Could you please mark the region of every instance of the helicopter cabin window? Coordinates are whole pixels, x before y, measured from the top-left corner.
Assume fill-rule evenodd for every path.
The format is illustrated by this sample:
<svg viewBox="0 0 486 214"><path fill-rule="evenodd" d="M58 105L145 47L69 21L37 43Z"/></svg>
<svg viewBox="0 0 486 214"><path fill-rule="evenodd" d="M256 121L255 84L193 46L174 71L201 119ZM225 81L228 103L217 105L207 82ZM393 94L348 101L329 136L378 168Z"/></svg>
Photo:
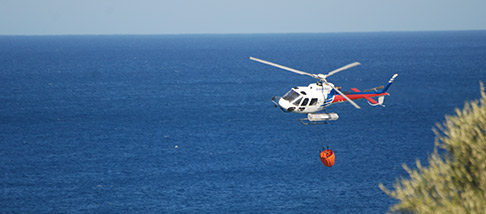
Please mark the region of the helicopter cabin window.
<svg viewBox="0 0 486 214"><path fill-rule="evenodd" d="M297 99L295 102L292 103L295 105L299 105L300 101L301 103L302 98Z"/></svg>
<svg viewBox="0 0 486 214"><path fill-rule="evenodd" d="M309 99L307 98L305 98L302 102L301 106L306 106L308 103Z"/></svg>
<svg viewBox="0 0 486 214"><path fill-rule="evenodd" d="M288 101L291 102L298 98L300 95L300 94L293 90L291 90L281 98L283 98L283 99Z"/></svg>
<svg viewBox="0 0 486 214"><path fill-rule="evenodd" d="M316 104L318 100L317 98L312 98L309 105L311 105L311 106Z"/></svg>

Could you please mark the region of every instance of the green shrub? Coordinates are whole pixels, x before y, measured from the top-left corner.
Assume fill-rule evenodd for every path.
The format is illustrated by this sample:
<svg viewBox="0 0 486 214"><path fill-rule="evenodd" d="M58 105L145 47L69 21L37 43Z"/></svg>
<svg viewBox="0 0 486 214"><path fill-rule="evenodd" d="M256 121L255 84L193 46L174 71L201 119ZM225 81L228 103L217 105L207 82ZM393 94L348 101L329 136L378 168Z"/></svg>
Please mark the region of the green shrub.
<svg viewBox="0 0 486 214"><path fill-rule="evenodd" d="M456 115L446 116L446 120L442 125L438 124L434 131L436 136L434 152L428 157L428 167L422 166L419 160L416 161L417 169L413 170L403 164L403 168L409 173L410 177L397 179L393 191L387 189L380 182L379 187L388 195L399 202L391 207L390 212L405 213L486 213L486 95L484 91L484 86L481 82L481 99L465 103L464 109L455 109ZM439 153L439 149L445 151Z"/></svg>

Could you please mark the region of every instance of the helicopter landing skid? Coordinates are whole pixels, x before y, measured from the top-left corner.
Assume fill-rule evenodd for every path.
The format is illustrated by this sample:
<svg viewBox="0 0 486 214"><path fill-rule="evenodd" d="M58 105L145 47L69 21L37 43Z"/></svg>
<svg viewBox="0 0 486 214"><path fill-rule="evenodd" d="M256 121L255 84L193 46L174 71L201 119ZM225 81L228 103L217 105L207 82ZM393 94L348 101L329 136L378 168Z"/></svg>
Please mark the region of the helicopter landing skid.
<svg viewBox="0 0 486 214"><path fill-rule="evenodd" d="M323 113L321 114L308 114L308 117L299 119L300 122L304 125L316 125L327 124L327 121L333 120L337 120L339 117L337 113Z"/></svg>
<svg viewBox="0 0 486 214"><path fill-rule="evenodd" d="M328 124L327 121L310 121L306 118L302 118L298 120L304 125L319 125Z"/></svg>

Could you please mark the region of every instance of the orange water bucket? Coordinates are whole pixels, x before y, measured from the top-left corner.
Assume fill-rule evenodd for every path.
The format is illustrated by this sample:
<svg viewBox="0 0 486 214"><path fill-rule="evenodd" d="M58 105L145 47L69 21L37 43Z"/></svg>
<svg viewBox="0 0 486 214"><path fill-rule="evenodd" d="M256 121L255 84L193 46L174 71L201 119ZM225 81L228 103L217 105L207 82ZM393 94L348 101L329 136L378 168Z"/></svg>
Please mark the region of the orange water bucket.
<svg viewBox="0 0 486 214"><path fill-rule="evenodd" d="M320 158L322 162L325 166L330 167L334 165L335 160L335 156L334 152L330 149L329 149L320 153Z"/></svg>

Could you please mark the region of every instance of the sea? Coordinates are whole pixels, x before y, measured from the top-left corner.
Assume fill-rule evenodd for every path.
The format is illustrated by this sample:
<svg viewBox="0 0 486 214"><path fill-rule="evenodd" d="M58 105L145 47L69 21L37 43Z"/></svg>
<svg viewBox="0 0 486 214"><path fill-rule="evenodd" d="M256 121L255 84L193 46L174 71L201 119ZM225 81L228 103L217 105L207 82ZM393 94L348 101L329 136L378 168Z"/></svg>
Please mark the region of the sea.
<svg viewBox="0 0 486 214"><path fill-rule="evenodd" d="M486 31L438 31L434 32L394 32L282 34L178 35L91 35L49 36L0 36L0 213L384 213L397 202L378 187L380 183L391 190L397 179L409 177L402 164L416 169L416 160L427 166L427 158L434 150L435 136L433 129L466 102L480 98L480 82L486 82ZM323 74L350 63L359 61L361 65L331 76L327 80L347 91L351 88L366 89L386 84L394 74L399 74L385 99L385 107L368 105L367 100L357 100L360 110L347 103L332 104L326 111L338 113L339 119L324 125L304 126L297 120L307 115L281 112L271 101L272 96L281 96L294 87L316 83L315 79L252 61L251 56L310 73ZM319 150L328 146L335 152L335 164L331 167L324 166L320 159Z"/></svg>

